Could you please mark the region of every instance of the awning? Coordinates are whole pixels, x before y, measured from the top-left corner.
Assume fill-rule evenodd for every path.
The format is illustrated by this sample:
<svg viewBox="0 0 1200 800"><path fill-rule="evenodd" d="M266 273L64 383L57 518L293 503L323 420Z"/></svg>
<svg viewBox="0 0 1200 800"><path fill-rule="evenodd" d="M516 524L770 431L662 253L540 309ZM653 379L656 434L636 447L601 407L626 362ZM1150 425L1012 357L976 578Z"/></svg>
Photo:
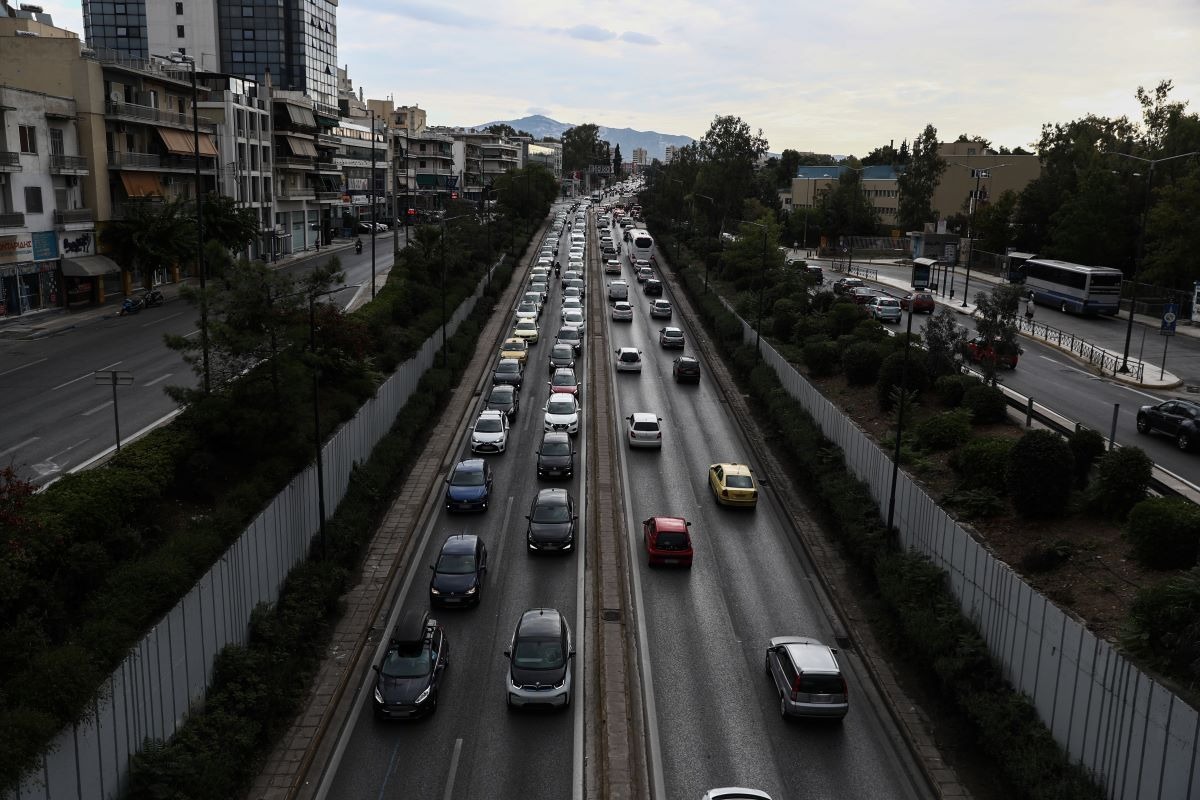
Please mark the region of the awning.
<svg viewBox="0 0 1200 800"><path fill-rule="evenodd" d="M318 154L315 146L312 140L303 137L291 135L286 135L285 138L294 156L302 158L316 158Z"/></svg>
<svg viewBox="0 0 1200 800"><path fill-rule="evenodd" d="M159 136L170 153L182 156L195 156L197 142L193 134L177 130L162 128L157 128ZM201 133L198 140L199 152L202 157L218 157L219 153L210 134Z"/></svg>
<svg viewBox="0 0 1200 800"><path fill-rule="evenodd" d="M316 128L317 126L313 112L309 109L293 105L289 103L285 103L289 117L295 125L308 128Z"/></svg>
<svg viewBox="0 0 1200 800"><path fill-rule="evenodd" d="M416 177L418 187L425 188L432 188L437 186L437 175L419 174Z"/></svg>
<svg viewBox="0 0 1200 800"><path fill-rule="evenodd" d="M122 182L129 197L140 197L159 196L163 194L157 174L153 173L126 172L121 173Z"/></svg>
<svg viewBox="0 0 1200 800"><path fill-rule="evenodd" d="M92 255L73 258L62 258L62 272L64 276L73 277L98 277L106 274L120 271L119 265L107 256L101 255Z"/></svg>

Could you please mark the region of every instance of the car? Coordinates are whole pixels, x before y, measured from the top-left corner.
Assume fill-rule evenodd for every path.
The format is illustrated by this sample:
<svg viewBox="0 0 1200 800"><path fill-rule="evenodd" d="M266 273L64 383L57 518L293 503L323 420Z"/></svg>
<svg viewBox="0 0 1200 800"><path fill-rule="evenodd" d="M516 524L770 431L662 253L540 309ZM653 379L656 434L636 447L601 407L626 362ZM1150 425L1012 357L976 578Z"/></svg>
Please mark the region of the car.
<svg viewBox="0 0 1200 800"><path fill-rule="evenodd" d="M675 565L691 568L693 560L693 549L689 529L691 523L682 517L668 516L656 516L643 520L643 542L647 555L648 566Z"/></svg>
<svg viewBox="0 0 1200 800"><path fill-rule="evenodd" d="M471 429L470 449L473 454L482 453L502 453L506 450L507 438L510 428L507 414L498 410L483 410Z"/></svg>
<svg viewBox="0 0 1200 800"><path fill-rule="evenodd" d="M804 276L813 284L820 287L824 281L823 269L818 265L807 265L804 269Z"/></svg>
<svg viewBox="0 0 1200 800"><path fill-rule="evenodd" d="M579 258L573 258L568 261L568 270L581 273L585 270L585 263L581 257Z"/></svg>
<svg viewBox="0 0 1200 800"><path fill-rule="evenodd" d="M583 301L577 297L568 297L563 300L560 313L560 316L564 314L568 311L576 311L582 314L585 312Z"/></svg>
<svg viewBox="0 0 1200 800"><path fill-rule="evenodd" d="M843 277L834 282L833 287L834 293L838 295L848 294L852 289L866 286L861 279L853 277Z"/></svg>
<svg viewBox="0 0 1200 800"><path fill-rule="evenodd" d="M564 297L575 296L582 300L586 294L586 289L585 282L580 278L571 278L563 282L562 287Z"/></svg>
<svg viewBox="0 0 1200 800"><path fill-rule="evenodd" d="M523 319L528 319L536 323L540 313L540 307L535 303L531 301L522 301L518 306L515 315L515 320L519 321Z"/></svg>
<svg viewBox="0 0 1200 800"><path fill-rule="evenodd" d="M584 286L581 284L567 284L566 281L582 281L582 273L575 270L567 270L562 275L562 281L564 290L566 286L577 285Z"/></svg>
<svg viewBox="0 0 1200 800"><path fill-rule="evenodd" d="M778 636L770 639L766 649L765 670L779 697L779 709L782 717L815 717L842 720L848 712L848 686L836 658L836 650L813 638L800 636Z"/></svg>
<svg viewBox="0 0 1200 800"><path fill-rule="evenodd" d="M545 280L541 280L530 283L529 291L541 293L540 294L544 303L548 295L548 284Z"/></svg>
<svg viewBox="0 0 1200 800"><path fill-rule="evenodd" d="M454 534L447 537L442 546L437 559L430 567L433 573L429 587L430 605L451 606L467 606L479 604L487 571L488 556L486 547L480 537L472 534Z"/></svg>
<svg viewBox="0 0 1200 800"><path fill-rule="evenodd" d="M608 283L608 298L610 302L621 300L628 300L629 294L629 285L624 279L616 279Z"/></svg>
<svg viewBox="0 0 1200 800"><path fill-rule="evenodd" d="M877 296L870 299L866 305L868 313L872 318L882 322L892 322L899 323L902 316L900 302L897 298L882 296Z"/></svg>
<svg viewBox="0 0 1200 800"><path fill-rule="evenodd" d="M574 548L577 517L573 499L566 489L551 488L539 490L533 501L527 518L527 547L530 552L569 551Z"/></svg>
<svg viewBox="0 0 1200 800"><path fill-rule="evenodd" d="M722 505L752 507L756 506L758 495L757 483L749 467L739 463L719 463L710 465L708 472L709 485L717 502Z"/></svg>
<svg viewBox="0 0 1200 800"><path fill-rule="evenodd" d="M576 377L574 369L570 368L559 368L554 371L548 384L551 394L560 393L567 394L578 397L581 387Z"/></svg>
<svg viewBox="0 0 1200 800"><path fill-rule="evenodd" d="M577 400L574 396L563 393L552 393L544 407L544 431L563 431L569 434L573 435L578 433L580 424L580 407Z"/></svg>
<svg viewBox="0 0 1200 800"><path fill-rule="evenodd" d="M521 362L514 358L500 358L493 373L492 383L495 384L507 383L515 386L520 387L523 377L523 371Z"/></svg>
<svg viewBox="0 0 1200 800"><path fill-rule="evenodd" d="M615 321L632 321L634 315L633 308L629 302L625 301L616 301L612 307L611 318Z"/></svg>
<svg viewBox="0 0 1200 800"><path fill-rule="evenodd" d="M447 511L487 511L493 480L491 468L484 459L475 458L461 461L453 468L446 480L445 503Z"/></svg>
<svg viewBox="0 0 1200 800"><path fill-rule="evenodd" d="M650 297L661 297L663 293L663 286L661 280L654 278L649 278L644 281L642 287L644 295Z"/></svg>
<svg viewBox="0 0 1200 800"><path fill-rule="evenodd" d="M519 410L520 403L519 399L520 393L516 386L509 384L496 384L491 387L484 405L484 410L494 410L502 412L511 421Z"/></svg>
<svg viewBox="0 0 1200 800"><path fill-rule="evenodd" d="M707 791L700 800L771 800L770 796L764 791L741 787L719 787Z"/></svg>
<svg viewBox="0 0 1200 800"><path fill-rule="evenodd" d="M582 349L583 333L579 328L572 326L562 326L556 335L555 344L569 344L572 348L577 357Z"/></svg>
<svg viewBox="0 0 1200 800"><path fill-rule="evenodd" d="M509 709L529 706L570 707L573 690L572 680L575 652L568 623L558 610L550 608L534 608L521 613L510 644L503 656L510 661L505 678L506 703Z"/></svg>
<svg viewBox="0 0 1200 800"><path fill-rule="evenodd" d="M551 371L563 367L574 367L575 363L575 351L573 346L569 343L556 343L552 346L548 361L548 366Z"/></svg>
<svg viewBox="0 0 1200 800"><path fill-rule="evenodd" d="M537 474L538 478L558 477L571 478L574 474L575 450L567 433L555 431L556 432L544 432L541 445L537 451Z"/></svg>
<svg viewBox="0 0 1200 800"><path fill-rule="evenodd" d="M933 314L936 304L933 294L927 291L918 290L910 293L901 298L900 304L902 309L907 310L911 310L916 313Z"/></svg>
<svg viewBox="0 0 1200 800"><path fill-rule="evenodd" d="M680 328L667 326L659 329L659 344L664 349L669 348L682 349L685 345L685 338L684 333Z"/></svg>
<svg viewBox="0 0 1200 800"><path fill-rule="evenodd" d="M635 259L631 258L633 268L635 275L639 273L644 269L651 269L651 265L648 259ZM639 279L644 281L644 278Z"/></svg>
<svg viewBox="0 0 1200 800"><path fill-rule="evenodd" d="M604 267L604 274L621 274L622 266L619 259L610 257L606 259Z"/></svg>
<svg viewBox="0 0 1200 800"><path fill-rule="evenodd" d="M1142 406L1137 413L1136 424L1139 433L1145 435L1158 431L1174 438L1177 449L1186 452L1192 450L1200 441L1200 403L1185 399L1174 399L1151 405Z"/></svg>
<svg viewBox="0 0 1200 800"><path fill-rule="evenodd" d="M691 356L682 355L673 360L672 375L676 383L691 382L696 383L700 382L701 372L699 360Z"/></svg>
<svg viewBox="0 0 1200 800"><path fill-rule="evenodd" d="M585 319L583 313L578 310L565 310L562 314L562 324L565 328L568 326L578 328L581 332L585 330Z"/></svg>
<svg viewBox="0 0 1200 800"><path fill-rule="evenodd" d="M527 291L522 295L522 303L526 302L530 302L534 304L540 312L544 304L544 298L539 292Z"/></svg>
<svg viewBox="0 0 1200 800"><path fill-rule="evenodd" d="M990 343L983 336L976 336L965 343L966 356L974 363L990 363L994 366L1003 366L1010 369L1016 368L1021 350L1020 346L1014 342L1006 343L999 339L993 339Z"/></svg>
<svg viewBox="0 0 1200 800"><path fill-rule="evenodd" d="M878 290L863 286L851 288L845 295L849 297L856 305L866 305L874 298L880 295Z"/></svg>
<svg viewBox="0 0 1200 800"><path fill-rule="evenodd" d="M436 711L441 680L449 664L449 644L443 627L423 609L407 611L393 630L381 664L372 666L376 676L373 697L373 707L376 718L383 720L419 718Z"/></svg>
<svg viewBox="0 0 1200 800"><path fill-rule="evenodd" d="M500 351L500 358L511 358L516 360L521 364L522 368L526 366L529 349L529 344L525 339L516 337L510 337L503 342Z"/></svg>
<svg viewBox="0 0 1200 800"><path fill-rule="evenodd" d="M517 337L525 339L530 344L536 344L539 340L539 329L536 320L524 319L518 321L514 326L512 330L512 337Z"/></svg>
<svg viewBox="0 0 1200 800"><path fill-rule="evenodd" d="M642 366L641 351L632 347L623 347L616 350L616 358L615 363L617 372L641 372Z"/></svg>
<svg viewBox="0 0 1200 800"><path fill-rule="evenodd" d="M653 269L648 264L645 266L639 267L635 276L639 283L643 283L654 277Z"/></svg>
<svg viewBox="0 0 1200 800"><path fill-rule="evenodd" d="M627 417L627 439L631 448L644 447L661 449L662 443L662 437L661 418L652 413L646 412L635 412Z"/></svg>
<svg viewBox="0 0 1200 800"><path fill-rule="evenodd" d="M662 319L671 320L673 311L671 303L663 299L656 299L650 303L650 317L654 319Z"/></svg>

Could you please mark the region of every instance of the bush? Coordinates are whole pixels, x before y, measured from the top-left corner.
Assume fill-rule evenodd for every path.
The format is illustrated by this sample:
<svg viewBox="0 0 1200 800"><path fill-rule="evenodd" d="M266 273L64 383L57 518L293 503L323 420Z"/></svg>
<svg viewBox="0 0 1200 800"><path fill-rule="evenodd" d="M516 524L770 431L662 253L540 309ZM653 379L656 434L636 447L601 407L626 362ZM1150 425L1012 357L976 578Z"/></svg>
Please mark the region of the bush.
<svg viewBox="0 0 1200 800"><path fill-rule="evenodd" d="M868 318L863 320L856 325L853 331L854 338L864 342L881 342L886 339L890 339L884 326L877 320Z"/></svg>
<svg viewBox="0 0 1200 800"><path fill-rule="evenodd" d="M1130 652L1150 662L1153 666L1194 686L1200 679L1200 568L1193 568L1186 573L1140 589L1131 610L1122 643Z"/></svg>
<svg viewBox="0 0 1200 800"><path fill-rule="evenodd" d="M970 414L962 409L936 414L920 423L916 428L917 442L922 448L932 451L948 450L958 446L969 440L972 434Z"/></svg>
<svg viewBox="0 0 1200 800"><path fill-rule="evenodd" d="M835 374L839 361L839 353L837 347L831 342L825 341L807 343L803 348L803 360L811 375L815 377L825 377Z"/></svg>
<svg viewBox="0 0 1200 800"><path fill-rule="evenodd" d="M1136 447L1121 447L1107 453L1099 459L1097 477L1094 494L1097 510L1123 520L1132 508L1146 497L1152 474L1153 462L1144 451Z"/></svg>
<svg viewBox="0 0 1200 800"><path fill-rule="evenodd" d="M968 489L988 489L997 490L1005 486L1006 481L1005 477L1009 454L1015 444L1015 440L1003 437L981 437L966 443L951 455L949 462L951 466L960 477L962 487Z"/></svg>
<svg viewBox="0 0 1200 800"><path fill-rule="evenodd" d="M1096 431L1081 427L1071 433L1066 439L1074 457L1076 484L1078 488L1086 487L1091 469L1096 460L1106 452L1106 442L1103 436Z"/></svg>
<svg viewBox="0 0 1200 800"><path fill-rule="evenodd" d="M1052 431L1039 429L1026 432L1010 451L1006 472L1006 483L1017 511L1025 516L1036 517L1054 516L1063 512L1067 506L1073 486L1073 456L1065 441Z"/></svg>
<svg viewBox="0 0 1200 800"><path fill-rule="evenodd" d="M1007 503L992 489L981 488L977 489L966 489L950 493L943 500L943 506L959 510L968 519L973 519L995 517L1007 510Z"/></svg>
<svg viewBox="0 0 1200 800"><path fill-rule="evenodd" d="M980 385L979 381L971 376L960 374L938 376L934 384L934 389L943 404L950 408L956 408L962 404L965 392L970 386Z"/></svg>
<svg viewBox="0 0 1200 800"><path fill-rule="evenodd" d="M1001 390L995 387L981 384L975 384L965 389L962 400L962 405L970 411L975 424L990 424L1002 422L1006 418L1007 408L1006 399Z"/></svg>
<svg viewBox="0 0 1200 800"><path fill-rule="evenodd" d="M876 344L869 342L860 341L846 348L842 355L842 367L849 384L863 386L872 384L877 380L882 359Z"/></svg>
<svg viewBox="0 0 1200 800"><path fill-rule="evenodd" d="M1197 549L1200 544L1200 508L1185 499L1173 497L1146 499L1136 504L1129 513L1126 535L1132 546L1135 559L1144 566L1153 569L1187 569L1195 566L1197 562Z"/></svg>
<svg viewBox="0 0 1200 800"><path fill-rule="evenodd" d="M860 322L866 319L866 313L860 306L850 302L840 301L833 304L827 315L831 336L835 337L851 334Z"/></svg>
<svg viewBox="0 0 1200 800"><path fill-rule="evenodd" d="M893 388L900 387L907 371L906 391L918 397L928 386L928 374L920 354L909 350L907 360L907 370L905 366L905 351L894 352L886 357L880 366L877 387L877 394L880 407L884 410L891 410L893 406Z"/></svg>

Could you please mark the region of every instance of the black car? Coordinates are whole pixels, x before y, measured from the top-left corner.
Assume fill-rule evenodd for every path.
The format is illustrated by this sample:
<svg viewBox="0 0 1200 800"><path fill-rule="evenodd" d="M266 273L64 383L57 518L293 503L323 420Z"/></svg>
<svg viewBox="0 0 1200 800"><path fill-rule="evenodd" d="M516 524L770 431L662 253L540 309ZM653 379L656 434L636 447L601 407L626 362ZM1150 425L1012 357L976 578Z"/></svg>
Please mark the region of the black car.
<svg viewBox="0 0 1200 800"><path fill-rule="evenodd" d="M574 472L575 451L569 435L564 432L546 432L543 436L543 441L537 452L537 474L539 478L552 477L560 477L569 478L573 476Z"/></svg>
<svg viewBox="0 0 1200 800"><path fill-rule="evenodd" d="M498 410L504 412L511 421L519 410L519 389L513 384L494 384L487 397L484 410Z"/></svg>
<svg viewBox="0 0 1200 800"><path fill-rule="evenodd" d="M509 648L503 654L510 662L504 679L506 690L506 703L509 708L526 707L568 708L573 694L573 662L575 655L570 629L564 617L557 609L538 608L525 611L520 617Z"/></svg>
<svg viewBox="0 0 1200 800"><path fill-rule="evenodd" d="M573 500L566 489L541 489L533 501L528 516L527 541L530 552L555 551L569 551L574 547L577 516L575 512Z"/></svg>
<svg viewBox="0 0 1200 800"><path fill-rule="evenodd" d="M477 605L480 601L481 592L487 569L487 550L481 539L473 534L450 535L444 542L437 560L430 568L434 573L430 582L430 605L456 606L461 605Z"/></svg>
<svg viewBox="0 0 1200 800"><path fill-rule="evenodd" d="M853 289L866 286L861 279L853 277L844 277L837 280L833 285L834 293L838 295L850 295Z"/></svg>
<svg viewBox="0 0 1200 800"><path fill-rule="evenodd" d="M645 296L657 296L661 297L663 293L663 289L661 280L654 278L648 278L643 283L643 291Z"/></svg>
<svg viewBox="0 0 1200 800"><path fill-rule="evenodd" d="M394 630L382 663L373 667L377 675L373 698L375 714L380 719L414 719L436 711L440 682L449 663L449 643L442 626L424 610L407 611Z"/></svg>
<svg viewBox="0 0 1200 800"><path fill-rule="evenodd" d="M551 373L556 369L565 367L572 368L575 366L575 354L574 347L569 343L556 343L552 347L548 362Z"/></svg>
<svg viewBox="0 0 1200 800"><path fill-rule="evenodd" d="M1183 399L1178 399L1141 407L1137 414L1136 425L1139 433L1144 434L1158 431L1173 437L1178 449L1185 452L1194 449L1200 442L1200 403Z"/></svg>
<svg viewBox="0 0 1200 800"><path fill-rule="evenodd" d="M698 383L700 380L701 372L699 360L690 356L680 356L674 360L672 372L674 380L679 383L686 382L693 382Z"/></svg>
<svg viewBox="0 0 1200 800"><path fill-rule="evenodd" d="M500 358L493 373L493 385L505 383L520 387L523 377L523 371L520 362L512 358Z"/></svg>

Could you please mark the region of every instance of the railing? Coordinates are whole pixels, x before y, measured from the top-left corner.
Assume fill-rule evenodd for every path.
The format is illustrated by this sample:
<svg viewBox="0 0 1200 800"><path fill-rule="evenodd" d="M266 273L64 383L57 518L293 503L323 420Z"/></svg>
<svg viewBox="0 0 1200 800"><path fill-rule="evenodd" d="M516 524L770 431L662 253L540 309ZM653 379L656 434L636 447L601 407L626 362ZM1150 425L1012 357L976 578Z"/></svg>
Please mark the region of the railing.
<svg viewBox="0 0 1200 800"><path fill-rule="evenodd" d="M867 280L878 281L879 271L874 268L864 267L854 264L846 258L838 258L836 257L831 260L831 267L834 272L843 272L849 275L857 276Z"/></svg>
<svg viewBox="0 0 1200 800"><path fill-rule="evenodd" d="M308 158L288 157L276 157L275 162L275 166L279 168L289 169L309 169L313 167L314 163L314 159Z"/></svg>
<svg viewBox="0 0 1200 800"><path fill-rule="evenodd" d="M55 225L59 225L85 223L90 223L94 221L94 214L92 209L85 209L59 210L54 211L53 217Z"/></svg>
<svg viewBox="0 0 1200 800"><path fill-rule="evenodd" d="M159 170L195 170L195 157L171 156L165 156L158 154L115 151L109 151L107 157L108 167L119 169L123 168ZM210 173L214 170L215 159L208 157L202 157L200 166L201 170Z"/></svg>
<svg viewBox="0 0 1200 800"><path fill-rule="evenodd" d="M285 199L315 199L315 190L310 187L283 187L277 193L277 197Z"/></svg>
<svg viewBox="0 0 1200 800"><path fill-rule="evenodd" d="M1098 367L1102 373L1116 374L1125 360L1122 355L1093 344L1072 332L1065 331L1028 319L1018 317L1016 323L1018 330L1036 339L1042 340L1064 349ZM1141 382L1144 370L1144 363L1137 359L1129 359L1127 363L1130 376Z"/></svg>
<svg viewBox="0 0 1200 800"><path fill-rule="evenodd" d="M25 214L22 212L10 212L8 213L0 213L0 228L18 228L25 227Z"/></svg>
<svg viewBox="0 0 1200 800"><path fill-rule="evenodd" d="M88 171L88 159L83 156L58 154L51 154L50 159L50 166L51 172L74 171Z"/></svg>
<svg viewBox="0 0 1200 800"><path fill-rule="evenodd" d="M337 201L341 199L342 195L341 191L317 191L315 194L315 199L319 201Z"/></svg>
<svg viewBox="0 0 1200 800"><path fill-rule="evenodd" d="M15 167L20 168L19 152L14 151L0 151L0 168L7 167Z"/></svg>
<svg viewBox="0 0 1200 800"><path fill-rule="evenodd" d="M106 114L119 119L124 118L154 124L167 124L191 129L193 125L192 115L187 113L162 110L155 107L123 102L106 101ZM201 122L198 129L202 132L211 133L215 132L215 126L209 123Z"/></svg>

